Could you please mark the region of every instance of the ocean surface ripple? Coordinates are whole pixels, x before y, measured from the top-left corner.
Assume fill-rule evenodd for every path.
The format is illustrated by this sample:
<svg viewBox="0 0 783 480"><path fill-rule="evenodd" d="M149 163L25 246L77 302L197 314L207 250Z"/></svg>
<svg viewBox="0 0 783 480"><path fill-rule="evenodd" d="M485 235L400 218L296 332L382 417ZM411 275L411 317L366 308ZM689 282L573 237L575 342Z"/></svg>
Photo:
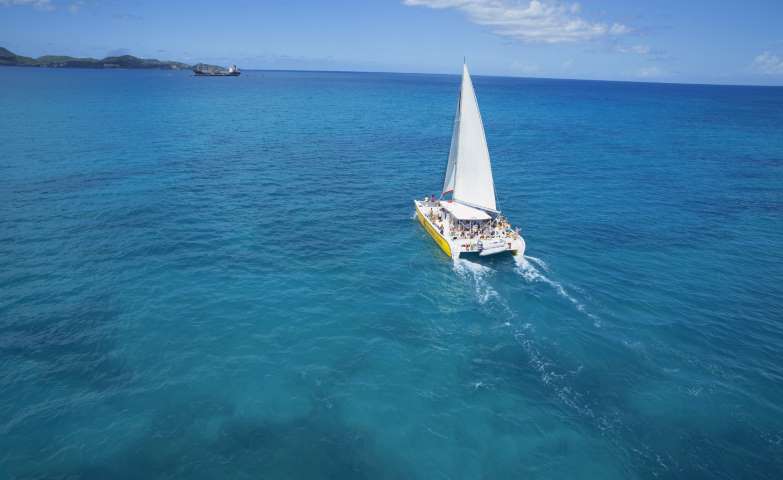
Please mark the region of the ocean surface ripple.
<svg viewBox="0 0 783 480"><path fill-rule="evenodd" d="M412 199L436 192L445 167L458 82L457 76L343 73L247 72L237 78L193 78L185 72L47 70L7 68L0 71L0 466L1 478L431 478L630 479L783 478L783 89L475 77L502 210L527 238L528 257L451 262L411 217Z"/></svg>

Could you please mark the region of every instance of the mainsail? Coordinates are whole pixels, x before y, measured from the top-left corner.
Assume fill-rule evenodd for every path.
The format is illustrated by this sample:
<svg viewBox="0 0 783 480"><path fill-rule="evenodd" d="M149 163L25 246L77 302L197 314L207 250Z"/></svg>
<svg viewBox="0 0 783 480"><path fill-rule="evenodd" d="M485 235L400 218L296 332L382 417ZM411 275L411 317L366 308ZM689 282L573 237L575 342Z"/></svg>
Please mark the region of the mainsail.
<svg viewBox="0 0 783 480"><path fill-rule="evenodd" d="M467 66L465 63L463 70L461 89L454 121L452 140L443 188L443 193L453 192L453 199L459 203L493 212L497 212L494 187L489 154L479 108Z"/></svg>

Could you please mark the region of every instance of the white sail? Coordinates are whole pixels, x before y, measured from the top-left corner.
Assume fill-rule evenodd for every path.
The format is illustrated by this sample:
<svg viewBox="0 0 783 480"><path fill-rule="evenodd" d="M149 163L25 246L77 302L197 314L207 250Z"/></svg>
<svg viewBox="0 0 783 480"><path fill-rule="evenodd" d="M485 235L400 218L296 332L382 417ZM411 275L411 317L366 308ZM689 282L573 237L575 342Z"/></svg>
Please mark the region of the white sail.
<svg viewBox="0 0 783 480"><path fill-rule="evenodd" d="M461 93L458 99L457 108L455 114L453 130L448 162L446 170L442 194L445 195L446 193L453 192L455 184L455 169L458 150L459 129L460 121L460 113Z"/></svg>
<svg viewBox="0 0 783 480"><path fill-rule="evenodd" d="M463 64L463 74L460 95L454 125L452 142L444 185L444 193L453 190L453 199L457 202L470 206L490 211L497 211L495 194L489 154L479 108L467 66Z"/></svg>

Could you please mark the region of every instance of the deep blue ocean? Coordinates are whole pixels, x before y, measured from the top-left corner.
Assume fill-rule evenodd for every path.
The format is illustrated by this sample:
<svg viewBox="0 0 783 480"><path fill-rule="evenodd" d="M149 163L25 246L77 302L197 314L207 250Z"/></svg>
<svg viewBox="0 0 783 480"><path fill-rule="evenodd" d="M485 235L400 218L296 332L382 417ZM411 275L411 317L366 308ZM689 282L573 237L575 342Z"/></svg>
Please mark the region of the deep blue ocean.
<svg viewBox="0 0 783 480"><path fill-rule="evenodd" d="M189 72L4 69L0 71L0 478L39 479L305 478L500 479L783 479L783 88L682 85L474 77L493 163L499 207L526 237L528 258L518 264L510 257L452 263L413 218L412 199L438 192L447 161L459 76L245 71L240 78L194 78Z"/></svg>

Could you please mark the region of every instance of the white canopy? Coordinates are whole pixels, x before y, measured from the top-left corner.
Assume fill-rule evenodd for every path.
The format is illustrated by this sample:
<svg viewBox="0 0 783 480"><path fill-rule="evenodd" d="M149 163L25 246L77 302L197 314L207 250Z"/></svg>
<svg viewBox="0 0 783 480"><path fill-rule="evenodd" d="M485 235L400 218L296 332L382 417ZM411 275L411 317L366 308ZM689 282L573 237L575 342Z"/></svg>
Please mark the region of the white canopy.
<svg viewBox="0 0 783 480"><path fill-rule="evenodd" d="M454 202L448 202L442 201L441 206L451 214L456 220L472 221L489 220L491 217L484 211L462 204Z"/></svg>
<svg viewBox="0 0 783 480"><path fill-rule="evenodd" d="M489 154L479 108L467 65L463 65L463 73L459 99L454 121L453 133L443 190L444 194L451 191L455 201L470 206L494 212L497 212L494 187Z"/></svg>

